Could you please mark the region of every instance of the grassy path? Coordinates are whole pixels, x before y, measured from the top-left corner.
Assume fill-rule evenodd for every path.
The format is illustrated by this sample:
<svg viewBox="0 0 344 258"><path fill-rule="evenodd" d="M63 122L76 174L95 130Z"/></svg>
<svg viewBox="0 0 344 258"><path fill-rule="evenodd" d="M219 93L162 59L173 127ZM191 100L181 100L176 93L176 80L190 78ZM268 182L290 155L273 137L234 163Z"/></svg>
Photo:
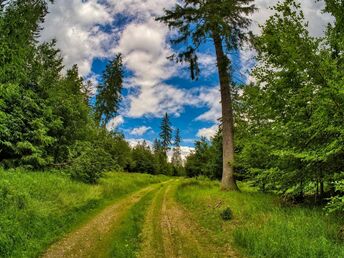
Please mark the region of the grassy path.
<svg viewBox="0 0 344 258"><path fill-rule="evenodd" d="M192 217L192 215L179 204L175 200L176 191L182 180L171 180L163 183L152 185L137 192L108 207L91 220L89 222L60 241L51 246L43 256L44 258L61 257L109 257L128 258L132 257L153 258L171 258L184 257L186 258L239 257L236 253L227 248L227 250L217 246L211 240L211 234L205 229L199 226Z"/></svg>
<svg viewBox="0 0 344 258"><path fill-rule="evenodd" d="M85 225L64 238L60 241L51 246L43 256L44 258L63 257L101 257L103 253L106 253L109 245L110 247L109 239L111 239L111 235L120 221L121 217L125 215L127 210L136 203L148 193L156 189L156 184L143 189L116 203L116 204L109 206Z"/></svg>
<svg viewBox="0 0 344 258"><path fill-rule="evenodd" d="M143 242L138 258L171 257L199 258L222 257L239 257L235 252L229 249L224 250L212 244L212 241L209 241L210 236L206 230L200 227L186 210L175 201L175 192L178 186L179 182L174 182L164 186L156 195L147 213L142 235L143 235Z"/></svg>

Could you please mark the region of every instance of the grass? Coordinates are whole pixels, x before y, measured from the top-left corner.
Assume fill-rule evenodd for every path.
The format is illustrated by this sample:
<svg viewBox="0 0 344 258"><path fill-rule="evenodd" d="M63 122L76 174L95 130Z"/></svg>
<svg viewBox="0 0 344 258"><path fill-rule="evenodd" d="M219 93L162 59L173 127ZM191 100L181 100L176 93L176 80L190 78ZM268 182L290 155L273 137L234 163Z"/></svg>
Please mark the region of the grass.
<svg viewBox="0 0 344 258"><path fill-rule="evenodd" d="M111 252L104 257L129 258L136 258L142 241L142 235L141 235L145 217L147 209L152 200L154 193L150 192L151 193L146 194L143 198L130 209L121 222L121 226L117 228L112 237L113 240L111 244Z"/></svg>
<svg viewBox="0 0 344 258"><path fill-rule="evenodd" d="M88 217L94 214L106 205L126 195L150 184L161 182L167 179L165 176L153 176L141 174L115 173L107 173L98 185L89 185L70 180L70 178L59 173L37 173L22 171L6 171L0 170L0 257L37 257L53 242L60 238L63 234L70 231L75 227L86 221Z"/></svg>
<svg viewBox="0 0 344 258"><path fill-rule="evenodd" d="M177 191L177 200L190 210L195 219L199 222L201 226L209 230L212 236L208 241L213 241L220 246L230 243L235 247L245 256L251 257L306 258L318 257L323 258L344 257L344 243L339 240L337 236L339 229L344 223L344 218L325 214L321 207L314 208L298 206L284 206L276 196L254 192L245 185L240 188L246 190L242 193L232 192L220 192L218 183L205 180L191 180L182 184ZM230 208L234 217L230 222L223 221L220 215L226 208Z"/></svg>

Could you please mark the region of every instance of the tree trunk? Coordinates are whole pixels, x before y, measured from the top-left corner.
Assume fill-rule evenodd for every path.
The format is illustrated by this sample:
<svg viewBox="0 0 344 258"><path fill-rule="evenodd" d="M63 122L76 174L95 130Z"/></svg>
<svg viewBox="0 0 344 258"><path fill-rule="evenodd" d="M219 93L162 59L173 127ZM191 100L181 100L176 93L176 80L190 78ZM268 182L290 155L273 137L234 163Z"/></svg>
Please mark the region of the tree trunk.
<svg viewBox="0 0 344 258"><path fill-rule="evenodd" d="M232 101L229 70L229 64L230 60L228 58L224 53L221 36L217 32L213 31L213 38L216 52L217 60L217 64L219 76L221 96L222 112L223 150L223 172L221 186L221 190L230 190L239 191L234 175L234 123Z"/></svg>

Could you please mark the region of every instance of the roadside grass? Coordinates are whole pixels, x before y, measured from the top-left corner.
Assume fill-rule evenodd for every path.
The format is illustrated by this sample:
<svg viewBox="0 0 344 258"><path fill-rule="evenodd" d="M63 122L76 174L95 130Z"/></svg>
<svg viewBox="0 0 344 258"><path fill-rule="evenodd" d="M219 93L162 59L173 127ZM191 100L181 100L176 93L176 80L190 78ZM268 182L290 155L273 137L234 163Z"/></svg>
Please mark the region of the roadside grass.
<svg viewBox="0 0 344 258"><path fill-rule="evenodd" d="M181 184L176 194L177 200L190 210L193 216L199 223L203 227L211 232L212 237L208 241L213 241L220 246L224 246L229 243L238 249L244 256L255 257L298 258L310 258L314 257L325 258L344 257L344 242L340 242L337 236L339 230L344 224L344 216L325 215L321 207L288 206L281 203L277 196L255 192L246 185L240 187L246 190L240 193L234 192L223 192L219 190L219 183L206 180L199 180L193 179ZM224 222L220 215L225 208L230 208L234 217L231 221Z"/></svg>
<svg viewBox="0 0 344 258"><path fill-rule="evenodd" d="M153 176L142 174L134 174L114 172L115 173L107 173L103 179L96 185L88 185L71 180L68 176L60 173L44 172L27 172L23 170L9 171L0 170L0 257L37 257L52 243L62 237L63 234L82 224L91 216L95 214L108 204L131 193L151 184L161 182L169 179L164 176Z"/></svg>
<svg viewBox="0 0 344 258"><path fill-rule="evenodd" d="M143 241L142 242L137 257L142 257L146 258L151 257L164 257L164 250L163 235L161 229L161 213L164 196L167 186L165 185L161 185L151 202L147 208L147 211L145 215L144 224L142 230L141 237Z"/></svg>
<svg viewBox="0 0 344 258"><path fill-rule="evenodd" d="M156 190L147 194L137 203L132 206L123 218L119 227L113 232L111 245L110 252L103 257L128 258L133 258L137 257L142 241L142 231L145 218L146 212L153 198L154 194L158 190Z"/></svg>

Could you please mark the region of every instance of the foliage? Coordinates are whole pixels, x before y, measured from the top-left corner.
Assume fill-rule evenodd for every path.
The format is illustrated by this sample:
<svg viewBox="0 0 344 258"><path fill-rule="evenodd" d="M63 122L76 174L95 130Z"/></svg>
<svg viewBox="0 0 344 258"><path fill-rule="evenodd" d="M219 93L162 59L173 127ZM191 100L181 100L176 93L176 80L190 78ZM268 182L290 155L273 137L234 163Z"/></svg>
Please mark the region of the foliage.
<svg viewBox="0 0 344 258"><path fill-rule="evenodd" d="M113 201L151 184L165 181L167 178L160 176L153 177L149 175L122 173L106 173L97 186L76 182L60 172L33 172L29 173L25 170L8 171L0 170L0 257L38 257L53 242L60 238L76 226L81 224L110 201Z"/></svg>
<svg viewBox="0 0 344 258"><path fill-rule="evenodd" d="M220 214L221 218L225 221L228 221L232 219L233 218L233 214L230 208L228 207L224 209Z"/></svg>
<svg viewBox="0 0 344 258"><path fill-rule="evenodd" d="M293 258L314 257L342 257L344 253L344 245L338 239L337 235L344 222L342 216L328 215L319 207L295 206L285 206L281 204L277 196L257 192L244 184L238 184L242 192L225 192L219 191L218 182L199 182L191 184L187 182L181 184L176 193L177 200L187 209L191 212L196 222L206 229L208 233L207 241L211 241L220 248L227 250L229 243L238 249L242 255L250 257L289 257ZM225 207L230 207L236 219L231 222L223 221L219 214Z"/></svg>
<svg viewBox="0 0 344 258"><path fill-rule="evenodd" d="M95 122L95 116L104 117L105 123L116 113L120 99L123 72L121 55L117 55L113 61L108 64L103 76L103 82L99 85L96 105L96 116L89 105L89 90L90 84L85 82L80 76L76 64L64 74L62 74L62 59L54 41L39 44L37 40L41 25L47 12L47 3L43 1L30 1L16 0L7 2L6 8L0 8L0 60L0 125L0 164L6 168L22 166L33 169L46 169L50 167L67 168L71 171L72 177L86 182L93 183L97 182L103 171L108 170L126 169L130 162L130 148L121 135L107 132Z"/></svg>
<svg viewBox="0 0 344 258"><path fill-rule="evenodd" d="M171 41L171 43L182 47L179 53L169 57L177 62L188 62L190 66L191 78L194 79L198 78L200 72L198 62L197 51L209 38L213 38L215 34L223 38L223 42L228 50L237 49L239 45L243 43L247 36L245 30L250 25L250 21L248 17L256 8L252 4L252 0L233 1L229 0L214 1L210 0L205 1L197 0L184 0L177 4L170 10L165 10L165 15L156 19L166 24L172 29L177 29L178 33ZM229 63L228 57L227 62Z"/></svg>
<svg viewBox="0 0 344 258"><path fill-rule="evenodd" d="M186 175L189 177L206 176L212 179L221 179L222 175L222 134L220 129L216 134L209 143L204 137L195 143L195 151L188 156L186 160L185 167Z"/></svg>
<svg viewBox="0 0 344 258"><path fill-rule="evenodd" d="M123 69L122 58L121 54L117 54L114 59L108 63L102 77L102 83L98 85L97 90L96 103L95 107L96 111L96 119L101 122L103 119L103 124L106 125L117 113L118 108L121 100L121 93L123 81Z"/></svg>
<svg viewBox="0 0 344 258"><path fill-rule="evenodd" d="M222 0L218 1L210 0L186 0L178 2L171 10L166 10L163 16L156 19L169 26L169 28L177 31L171 41L172 44L178 46L179 53L169 57L177 62L188 62L190 67L191 79L198 79L200 72L197 53L199 49L203 44L208 43L210 39L215 49L216 57L220 86L222 108L223 164L222 166L223 172L221 188L224 190L238 190L234 173L234 125L233 102L231 92L232 79L230 74L231 68L231 61L227 54L231 51L237 51L242 44L247 41L247 32L251 22L249 15L255 11L255 7L252 0Z"/></svg>
<svg viewBox="0 0 344 258"><path fill-rule="evenodd" d="M136 172L146 173L153 174L158 174L156 173L157 171L154 162L154 156L150 148L144 140L143 142L134 147L132 151L132 158L131 171Z"/></svg>
<svg viewBox="0 0 344 258"><path fill-rule="evenodd" d="M334 212L343 212L344 210L344 181L342 180L340 181L335 182L335 190L336 190L338 194L330 198L330 202L327 204L326 209L327 211L331 213Z"/></svg>
<svg viewBox="0 0 344 258"><path fill-rule="evenodd" d="M172 129L170 120L168 114L166 113L162 119L160 129L161 129L160 136L160 141L162 150L167 156L167 152L170 148L171 143L172 145Z"/></svg>
<svg viewBox="0 0 344 258"><path fill-rule="evenodd" d="M340 33L341 29L336 27L341 21L340 19L330 26L326 36L322 39L314 38L309 35L307 24L299 4L292 0L287 0L274 6L276 14L270 17L262 28L262 34L254 39L254 44L258 52L258 65L254 72L257 82L244 89L243 95L239 98L236 112L238 152L238 165L245 169L247 177L251 178L263 191L273 191L286 195L291 195L301 200L307 195L312 194L319 200L325 197L336 195L335 184L336 178L343 172L343 137L342 114L344 97L342 89L344 75L340 66L341 57L334 54L339 44L334 43L333 32ZM333 198L337 201L340 196Z"/></svg>
<svg viewBox="0 0 344 258"><path fill-rule="evenodd" d="M175 134L175 138L173 144L174 145L173 150L171 161L171 163L173 166L173 175L178 176L176 175L180 176L184 175L183 160L181 150L181 145L180 147L181 140L180 131L181 130L177 129Z"/></svg>

